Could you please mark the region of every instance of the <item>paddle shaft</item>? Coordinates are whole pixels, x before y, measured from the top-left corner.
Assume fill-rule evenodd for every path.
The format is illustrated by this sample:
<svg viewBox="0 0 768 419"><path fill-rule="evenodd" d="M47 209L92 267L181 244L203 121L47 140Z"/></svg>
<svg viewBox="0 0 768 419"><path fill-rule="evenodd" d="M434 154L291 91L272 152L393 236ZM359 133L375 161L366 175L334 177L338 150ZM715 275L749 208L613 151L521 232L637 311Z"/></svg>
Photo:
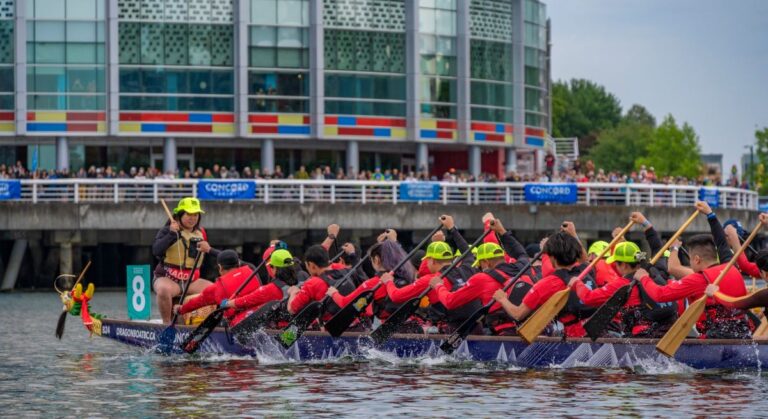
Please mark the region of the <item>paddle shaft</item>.
<svg viewBox="0 0 768 419"><path fill-rule="evenodd" d="M440 279L445 279L449 273L465 259L471 253L472 249L476 247L491 231L490 227L482 233L473 243L469 245L468 249L457 258L453 260L446 270L441 274ZM432 288L429 286L416 298L420 299L428 294Z"/></svg>
<svg viewBox="0 0 768 419"><path fill-rule="evenodd" d="M86 265L81 272L75 283L72 287L70 291L74 289L77 285L84 277L86 273L91 265L91 260L89 260Z"/></svg>
<svg viewBox="0 0 768 419"><path fill-rule="evenodd" d="M695 210L691 215L686 221L670 238L651 260L649 264L654 265L662 258L664 254L671 246L695 220L699 214L699 210Z"/></svg>
<svg viewBox="0 0 768 419"><path fill-rule="evenodd" d="M333 262L339 259L345 252L344 250L343 250L339 252L334 256L330 259L330 262Z"/></svg>
<svg viewBox="0 0 768 419"><path fill-rule="evenodd" d="M198 252L194 260L192 269L187 279L185 284L182 284L182 293L180 299L180 303L183 304L188 290L191 282L197 269L199 261L202 256L203 252ZM178 312L174 312L171 322L171 327L175 326L178 316Z"/></svg>
<svg viewBox="0 0 768 419"><path fill-rule="evenodd" d="M169 218L169 221L172 222L174 221L172 214L167 205L164 199L160 199L160 201L168 218Z"/></svg>
<svg viewBox="0 0 768 419"><path fill-rule="evenodd" d="M626 224L615 238L610 242L608 246L601 250L595 259L581 272L577 278L580 281L582 281L610 249L617 245L624 236L632 227L635 224L634 221L630 221L627 225Z"/></svg>
<svg viewBox="0 0 768 419"><path fill-rule="evenodd" d="M230 299L232 299L236 297L248 284L252 279L258 275L258 271L265 265L268 259L264 259L253 271L251 275L237 288L229 298Z"/></svg>
<svg viewBox="0 0 768 419"><path fill-rule="evenodd" d="M740 255L744 252L757 235L762 227L762 222L758 222L758 224L754 228L749 236L735 253L725 267L713 282L714 285L718 285L727 273L735 264Z"/></svg>

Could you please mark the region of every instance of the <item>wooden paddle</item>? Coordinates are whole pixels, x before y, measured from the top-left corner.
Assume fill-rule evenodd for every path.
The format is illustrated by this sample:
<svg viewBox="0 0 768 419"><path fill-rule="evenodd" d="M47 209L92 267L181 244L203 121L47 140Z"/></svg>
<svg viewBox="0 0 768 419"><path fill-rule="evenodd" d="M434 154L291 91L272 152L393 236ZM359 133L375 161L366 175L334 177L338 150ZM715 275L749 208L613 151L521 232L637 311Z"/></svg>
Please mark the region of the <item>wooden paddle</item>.
<svg viewBox="0 0 768 419"><path fill-rule="evenodd" d="M602 335L605 329L615 317L617 314L626 303L634 286L637 284L633 279L630 283L620 288L602 305L598 308L595 312L584 324L584 328L587 334L593 341ZM695 220L699 213L697 209L653 257L649 263L654 266L663 256L665 252Z"/></svg>
<svg viewBox="0 0 768 419"><path fill-rule="evenodd" d="M443 352L447 354L453 353L467 337L475 327L476 324L481 322L489 312L491 307L497 302L493 299L469 316L449 337L440 347ZM540 259L543 254L540 250L533 258L529 260L523 268L512 278L508 282L502 289L505 293L518 282L519 278L523 276L531 267L536 261Z"/></svg>
<svg viewBox="0 0 768 419"><path fill-rule="evenodd" d="M204 319L186 338L182 343L181 347L186 353L191 354L196 351L220 323L224 316L224 312L229 308L217 308ZM232 294L228 299L233 299L250 283L252 279L258 275L258 271L264 266L269 259L264 259Z"/></svg>
<svg viewBox="0 0 768 419"><path fill-rule="evenodd" d="M376 345L380 345L387 341L416 311L419 307L420 301L433 289L428 285L423 292L416 297L407 301L403 304L393 313L377 328L371 332L370 336ZM461 263L472 251L491 231L490 227L482 233L459 257L455 259L441 275L441 279L445 279L448 273Z"/></svg>
<svg viewBox="0 0 768 419"><path fill-rule="evenodd" d="M60 340L63 336L68 310L65 304L58 319L56 328L55 332L55 336ZM69 291L71 293L77 285L81 281L91 265L91 261L89 260L86 265L81 272L79 276L74 284Z"/></svg>
<svg viewBox="0 0 768 419"><path fill-rule="evenodd" d="M361 293L356 299L345 306L325 324L325 328L331 336L337 337L347 330L352 323L373 301L375 294L383 284L379 283L374 287ZM442 228L441 224L434 229L404 257L390 272L393 273L399 270L406 263L408 263L415 253L426 244L434 234Z"/></svg>
<svg viewBox="0 0 768 419"><path fill-rule="evenodd" d="M656 346L657 350L669 357L673 357L688 333L704 311L708 296L704 295L690 305L662 338ZM760 221L752 231L750 235L736 252L712 284L717 285L734 265L739 257L757 235L763 225Z"/></svg>
<svg viewBox="0 0 768 419"><path fill-rule="evenodd" d="M528 317L524 323L518 329L518 333L522 339L529 344L533 343L546 326L551 322L566 305L570 291L569 286L565 289L560 291L551 296L541 307ZM583 280L587 275L602 258L607 251L613 248L634 225L634 221L630 221L617 235L577 277L579 281Z"/></svg>

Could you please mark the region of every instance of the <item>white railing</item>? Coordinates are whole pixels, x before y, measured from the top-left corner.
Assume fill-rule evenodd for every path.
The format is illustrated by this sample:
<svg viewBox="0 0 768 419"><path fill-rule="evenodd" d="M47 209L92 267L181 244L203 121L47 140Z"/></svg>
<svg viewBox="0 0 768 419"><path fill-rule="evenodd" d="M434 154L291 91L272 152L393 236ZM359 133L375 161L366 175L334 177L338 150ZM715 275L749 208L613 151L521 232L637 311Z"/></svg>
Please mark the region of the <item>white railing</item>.
<svg viewBox="0 0 768 419"><path fill-rule="evenodd" d="M160 198L172 201L187 196L198 196L197 179L63 179L59 180L21 180L21 201L36 203L49 202L90 203L158 202ZM401 201L399 190L400 182L361 181L267 180L255 180L255 201L265 203L313 203L396 204ZM579 183L577 205L643 206L660 207L691 207L698 198L700 188L696 186L687 186L647 184ZM528 204L524 193L525 183L440 183L440 196L434 203L475 205L492 204ZM758 195L753 191L723 187L719 189L720 208L758 210Z"/></svg>

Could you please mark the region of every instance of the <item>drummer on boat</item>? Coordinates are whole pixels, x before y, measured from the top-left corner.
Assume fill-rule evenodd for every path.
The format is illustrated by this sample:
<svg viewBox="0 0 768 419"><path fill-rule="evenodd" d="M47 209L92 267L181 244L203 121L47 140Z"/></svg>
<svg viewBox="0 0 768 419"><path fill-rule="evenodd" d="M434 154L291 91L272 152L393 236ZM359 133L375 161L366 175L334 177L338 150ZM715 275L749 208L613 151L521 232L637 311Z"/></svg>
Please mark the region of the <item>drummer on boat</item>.
<svg viewBox="0 0 768 419"><path fill-rule="evenodd" d="M194 277L189 278L193 270L193 265L198 252L202 252L214 256L218 255L218 251L212 248L207 241L207 235L201 224L203 211L197 198L188 197L180 200L173 212L173 221L169 220L157 233L152 246L152 253L159 261L154 271L153 288L157 296L158 308L164 323L169 323L172 315L172 299L182 293L182 283L190 279L188 294L198 294L213 283L200 277L200 271L196 268ZM203 264L203 256L198 261L198 269Z"/></svg>

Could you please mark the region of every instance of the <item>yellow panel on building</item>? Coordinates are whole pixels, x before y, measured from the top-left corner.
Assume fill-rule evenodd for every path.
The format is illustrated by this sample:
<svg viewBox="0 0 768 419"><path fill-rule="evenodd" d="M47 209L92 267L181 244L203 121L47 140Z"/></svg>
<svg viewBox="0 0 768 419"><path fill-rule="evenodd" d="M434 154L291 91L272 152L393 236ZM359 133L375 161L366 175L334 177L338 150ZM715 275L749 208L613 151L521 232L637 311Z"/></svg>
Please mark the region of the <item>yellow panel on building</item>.
<svg viewBox="0 0 768 419"><path fill-rule="evenodd" d="M141 124L139 123L120 123L119 126L119 131L122 132L141 132Z"/></svg>
<svg viewBox="0 0 768 419"><path fill-rule="evenodd" d="M334 126L327 126L325 127L324 128L324 134L327 136L338 136L338 127Z"/></svg>
<svg viewBox="0 0 768 419"><path fill-rule="evenodd" d="M304 115L279 114L278 117L278 124L283 125L304 125Z"/></svg>
<svg viewBox="0 0 768 419"><path fill-rule="evenodd" d="M212 127L212 132L215 133L225 133L229 134L234 132L234 124L213 124Z"/></svg>
<svg viewBox="0 0 768 419"><path fill-rule="evenodd" d="M12 122L0 122L0 132L15 132L15 124Z"/></svg>
<svg viewBox="0 0 768 419"><path fill-rule="evenodd" d="M435 120L426 120L422 119L421 121L420 119L420 128L423 129L436 129L437 127L437 121Z"/></svg>
<svg viewBox="0 0 768 419"><path fill-rule="evenodd" d="M66 112L41 112L37 111L39 112L35 112L35 122L66 122L67 119Z"/></svg>

